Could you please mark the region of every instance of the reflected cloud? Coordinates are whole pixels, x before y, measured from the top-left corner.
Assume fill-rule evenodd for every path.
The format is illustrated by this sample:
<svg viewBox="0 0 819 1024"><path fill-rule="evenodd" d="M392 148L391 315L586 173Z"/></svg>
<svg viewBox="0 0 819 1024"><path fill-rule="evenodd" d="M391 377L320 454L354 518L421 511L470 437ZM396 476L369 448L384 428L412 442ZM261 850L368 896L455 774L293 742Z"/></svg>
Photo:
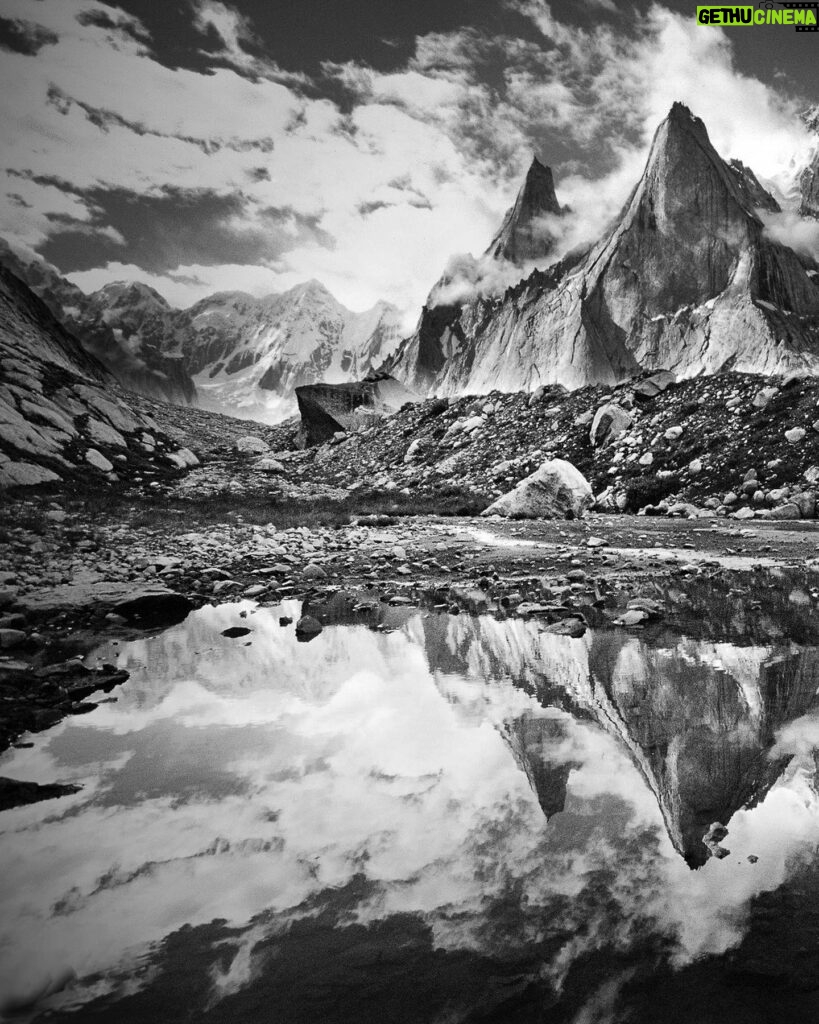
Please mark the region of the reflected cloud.
<svg viewBox="0 0 819 1024"><path fill-rule="evenodd" d="M676 636L655 647L627 631L589 631L580 641L543 632L535 621L398 612L388 632L378 615L366 625L331 624L308 646L295 639L296 603L262 609L248 603L202 609L160 636L97 652L132 673L118 700L35 738L33 747L3 757L3 775L79 782L86 788L69 798L9 811L0 818L0 988L9 1007L30 1005L57 1015L83 1005L84 1020L103 1020L112 1007L151 1006L164 997L182 949L197 980L202 1012L247 1014L278 977L306 992L305 956L362 957L368 971L380 962L379 943L396 944L389 971L402 972L411 960L443 1002L465 1000L462 1011L500 997L485 987L507 971L581 1020L614 1006L631 974L622 964L649 955L679 966L721 954L743 940L754 898L786 883L792 866L819 842L819 804L813 782L817 662L815 650L794 645L746 646ZM592 955L611 958L622 966L581 1000L572 979ZM701 837L713 819L729 825L730 858L710 861ZM458 993L432 985L446 964ZM340 979L327 967L327 998L339 998ZM253 629L241 642L220 635L235 624Z"/></svg>

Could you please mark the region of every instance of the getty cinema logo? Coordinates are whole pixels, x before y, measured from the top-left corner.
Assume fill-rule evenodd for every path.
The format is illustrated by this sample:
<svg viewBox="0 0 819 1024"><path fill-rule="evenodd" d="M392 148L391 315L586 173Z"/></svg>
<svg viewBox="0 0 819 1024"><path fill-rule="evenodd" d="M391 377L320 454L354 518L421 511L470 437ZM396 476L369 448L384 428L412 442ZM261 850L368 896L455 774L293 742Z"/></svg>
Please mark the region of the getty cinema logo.
<svg viewBox="0 0 819 1024"><path fill-rule="evenodd" d="M724 27L785 25L794 27L797 32L819 32L819 0L812 3L775 3L766 2L759 7L734 5L730 6L698 6L696 10L696 18L699 25L714 25Z"/></svg>

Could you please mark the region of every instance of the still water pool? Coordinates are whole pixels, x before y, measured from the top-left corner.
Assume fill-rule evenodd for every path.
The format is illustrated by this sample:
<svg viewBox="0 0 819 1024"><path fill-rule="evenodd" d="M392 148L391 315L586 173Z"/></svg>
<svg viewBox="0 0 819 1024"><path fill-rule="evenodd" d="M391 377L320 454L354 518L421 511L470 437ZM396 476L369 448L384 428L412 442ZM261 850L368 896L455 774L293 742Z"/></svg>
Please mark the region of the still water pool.
<svg viewBox="0 0 819 1024"><path fill-rule="evenodd" d="M298 643L293 624L301 608L294 601L272 609L247 603L203 609L157 637L101 649L94 657L119 662L131 679L92 714L68 720L0 759L2 776L82 784L77 794L0 814L0 1004L4 1019L26 1021L151 1022L455 1024L459 1022L782 1022L819 1020L819 802L814 751L819 745L819 649L781 636L768 640L593 629L579 640L547 633L533 621L382 608L363 625L341 615L310 643ZM718 858L701 840L715 820L729 827ZM221 636L232 625L251 628L242 638Z"/></svg>

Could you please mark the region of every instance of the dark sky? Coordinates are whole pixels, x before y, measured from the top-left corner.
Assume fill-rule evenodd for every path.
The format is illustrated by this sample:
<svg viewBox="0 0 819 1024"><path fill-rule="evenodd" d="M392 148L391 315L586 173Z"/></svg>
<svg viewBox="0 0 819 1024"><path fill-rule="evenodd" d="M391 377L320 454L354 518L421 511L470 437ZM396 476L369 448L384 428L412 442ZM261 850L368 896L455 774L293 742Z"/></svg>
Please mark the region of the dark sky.
<svg viewBox="0 0 819 1024"><path fill-rule="evenodd" d="M402 66L413 53L415 37L433 32L448 32L467 25L485 33L517 35L534 40L538 37L525 17L492 0L273 0L238 0L232 5L250 19L259 38L259 47L287 70L317 72L322 61L362 61L384 72ZM819 35L769 26L730 30L738 68L773 84L783 72L808 99L819 94ZM179 0L124 0L110 5L133 13L151 30L158 58L172 66L205 67L208 62L194 53L202 46L201 36L191 31L189 5ZM555 0L550 4L553 13L561 22L589 29L594 23L639 19L651 5L645 0L616 5L616 13L580 0ZM668 0L662 5L693 19L697 4L686 0Z"/></svg>
<svg viewBox="0 0 819 1024"><path fill-rule="evenodd" d="M0 164L0 234L18 247L42 255L89 290L117 278L145 280L179 305L223 287L272 292L315 276L355 309L385 297L406 308L418 303L453 253L483 251L535 153L554 168L559 198L575 211L567 245L595 236L637 180L652 133L675 99L686 103L704 120L723 155L740 157L770 182L787 184L812 143L797 114L819 98L819 35L781 27L723 30L695 25L696 3L598 0L286 0L0 0L0 125L5 143Z"/></svg>

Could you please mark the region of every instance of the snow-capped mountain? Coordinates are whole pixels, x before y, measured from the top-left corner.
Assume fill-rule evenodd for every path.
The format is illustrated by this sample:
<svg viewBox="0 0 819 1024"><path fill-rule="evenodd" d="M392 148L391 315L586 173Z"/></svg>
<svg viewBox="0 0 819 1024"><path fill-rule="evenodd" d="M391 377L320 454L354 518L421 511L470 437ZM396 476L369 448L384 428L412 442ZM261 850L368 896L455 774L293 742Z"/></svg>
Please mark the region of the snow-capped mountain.
<svg viewBox="0 0 819 1024"><path fill-rule="evenodd" d="M339 383L361 379L393 353L400 340L397 309L382 301L366 312L354 313L342 305L318 281L309 281L284 293L257 299L242 293L221 293L203 300L177 315L176 343L196 384L200 405L244 417L273 421L295 410L295 387L318 382Z"/></svg>
<svg viewBox="0 0 819 1024"><path fill-rule="evenodd" d="M819 292L814 267L768 235L757 209L773 214L779 207L747 167L722 160L711 145L704 123L678 102L657 130L642 177L615 223L598 243L583 254L569 256L545 271L537 270L499 296L426 306L415 331L391 363L389 371L419 392L447 394L532 389L541 384L558 383L570 387L622 381L643 370L665 368L682 375L733 370L771 373L819 370Z"/></svg>
<svg viewBox="0 0 819 1024"><path fill-rule="evenodd" d="M339 383L362 379L394 352L399 342L399 311L382 301L365 312L353 312L342 305L317 281L308 282L283 293L257 298L243 292L217 293L184 310L173 308L157 291L141 283L114 282L87 296L45 261L24 259L4 243L0 247L0 262L31 287L63 325L130 390L179 404L195 404L239 417L275 421L296 411L295 387L316 382Z"/></svg>
<svg viewBox="0 0 819 1024"><path fill-rule="evenodd" d="M123 284L109 285L90 296L61 276L57 269L43 260L24 258L0 238L0 263L26 284L45 304L58 321L129 390L178 404L189 404L195 399L195 387L181 360L163 351L165 332L161 326L164 316L172 311L160 294L141 284Z"/></svg>

